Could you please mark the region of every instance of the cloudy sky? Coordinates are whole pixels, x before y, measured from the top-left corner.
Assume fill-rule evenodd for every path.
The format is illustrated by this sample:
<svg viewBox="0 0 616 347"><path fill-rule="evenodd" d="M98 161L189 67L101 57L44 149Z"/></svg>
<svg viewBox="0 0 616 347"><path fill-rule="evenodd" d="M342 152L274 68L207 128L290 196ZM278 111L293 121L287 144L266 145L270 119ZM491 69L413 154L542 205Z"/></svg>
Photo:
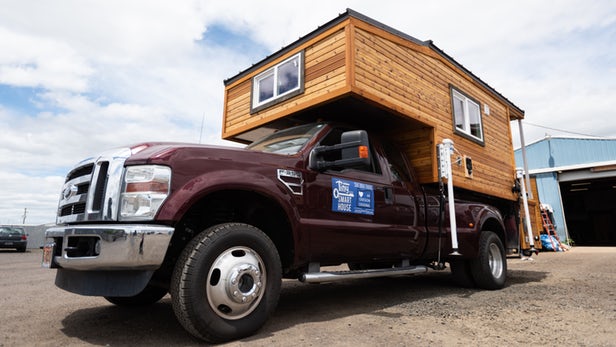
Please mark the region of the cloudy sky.
<svg viewBox="0 0 616 347"><path fill-rule="evenodd" d="M0 223L22 223L26 208L26 224L53 223L63 177L76 162L101 150L146 140L183 141L220 144L224 80L313 30L350 8L422 40L432 39L436 45L526 111L525 130L527 143L552 135L584 135L616 137L616 0L417 1L381 1L367 0L345 1L315 0L305 3L293 1L161 1L3 0L0 9ZM514 137L518 137L515 123Z"/></svg>

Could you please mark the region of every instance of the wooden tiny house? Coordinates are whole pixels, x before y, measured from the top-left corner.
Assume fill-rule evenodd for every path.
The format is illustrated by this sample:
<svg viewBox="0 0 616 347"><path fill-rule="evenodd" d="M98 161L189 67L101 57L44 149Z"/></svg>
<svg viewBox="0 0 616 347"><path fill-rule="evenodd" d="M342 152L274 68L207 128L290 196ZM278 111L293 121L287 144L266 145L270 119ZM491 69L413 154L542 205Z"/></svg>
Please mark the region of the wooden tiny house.
<svg viewBox="0 0 616 347"><path fill-rule="evenodd" d="M438 183L436 145L446 138L452 139L461 159L453 166L454 186L510 200L516 200L518 196L512 192L515 176L515 166L509 121L524 118L524 112L429 41L421 41L351 10L347 10L337 18L237 75L225 81L225 99L222 138L248 143L269 132L296 124L322 119L343 121L360 125L388 136L406 150L421 183ZM467 163L472 167L471 175L465 168Z"/></svg>

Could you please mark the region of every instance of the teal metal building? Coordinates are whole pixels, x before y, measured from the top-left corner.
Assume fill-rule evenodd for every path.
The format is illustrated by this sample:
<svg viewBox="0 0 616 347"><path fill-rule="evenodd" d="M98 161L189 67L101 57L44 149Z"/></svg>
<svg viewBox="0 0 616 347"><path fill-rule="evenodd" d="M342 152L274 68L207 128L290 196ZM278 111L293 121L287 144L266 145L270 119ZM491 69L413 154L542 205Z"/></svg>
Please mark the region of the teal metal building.
<svg viewBox="0 0 616 347"><path fill-rule="evenodd" d="M526 145L526 156L529 174L536 179L540 203L550 205L553 210L554 223L561 240L572 239L576 245L595 245L616 246L616 139L590 138L547 137L541 140ZM523 167L522 151L518 148L515 152L516 167Z"/></svg>

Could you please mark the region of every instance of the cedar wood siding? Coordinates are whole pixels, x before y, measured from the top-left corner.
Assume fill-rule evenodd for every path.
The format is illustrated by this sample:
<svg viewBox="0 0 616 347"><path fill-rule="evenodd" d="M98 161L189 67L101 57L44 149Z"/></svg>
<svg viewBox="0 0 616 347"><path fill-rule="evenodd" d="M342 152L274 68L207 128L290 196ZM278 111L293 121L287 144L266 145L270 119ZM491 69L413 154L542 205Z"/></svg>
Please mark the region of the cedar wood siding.
<svg viewBox="0 0 616 347"><path fill-rule="evenodd" d="M223 122L223 138L227 139L233 136L298 111L330 99L348 92L346 54L347 46L344 26L340 26L319 36L307 44L286 54L266 65L254 73L226 88L225 97L225 108ZM262 111L251 114L251 99L252 77L268 69L304 49L304 93L285 102L277 104Z"/></svg>
<svg viewBox="0 0 616 347"><path fill-rule="evenodd" d="M509 121L523 116L523 111L511 108L498 94L430 47L410 40L354 16L349 16L344 20L336 23L285 51L226 85L223 121L223 138L230 139L237 135L299 111L334 99L355 95L379 105L397 115L414 119L420 123L411 130L401 131L392 128L391 138L404 148L421 183L436 183L439 179L437 170L436 145L446 138L453 139L456 151L473 159L473 178L464 177L463 166L453 164L454 186L509 200L516 200L517 196L511 192L515 176L515 165ZM304 51L304 93L251 115L251 82L253 77L302 50ZM481 109L484 143L480 144L454 132L451 93L452 86L478 102ZM490 115L482 114L486 103L490 110Z"/></svg>

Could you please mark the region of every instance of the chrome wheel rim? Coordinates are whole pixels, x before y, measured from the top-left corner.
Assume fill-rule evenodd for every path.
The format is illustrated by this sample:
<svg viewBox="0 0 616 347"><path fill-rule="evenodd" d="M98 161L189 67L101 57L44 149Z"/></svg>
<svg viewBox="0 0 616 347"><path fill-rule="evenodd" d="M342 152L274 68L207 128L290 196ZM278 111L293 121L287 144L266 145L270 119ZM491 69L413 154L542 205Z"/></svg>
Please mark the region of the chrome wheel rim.
<svg viewBox="0 0 616 347"><path fill-rule="evenodd" d="M491 273L494 278L499 278L502 276L504 267L503 261L499 247L493 243L489 245L488 254L488 260Z"/></svg>
<svg viewBox="0 0 616 347"><path fill-rule="evenodd" d="M224 319L235 320L243 318L253 312L262 299L266 282L266 272L264 264L261 258L253 249L246 247L232 247L221 253L213 263L208 273L206 288L206 293L209 305L216 314Z"/></svg>

